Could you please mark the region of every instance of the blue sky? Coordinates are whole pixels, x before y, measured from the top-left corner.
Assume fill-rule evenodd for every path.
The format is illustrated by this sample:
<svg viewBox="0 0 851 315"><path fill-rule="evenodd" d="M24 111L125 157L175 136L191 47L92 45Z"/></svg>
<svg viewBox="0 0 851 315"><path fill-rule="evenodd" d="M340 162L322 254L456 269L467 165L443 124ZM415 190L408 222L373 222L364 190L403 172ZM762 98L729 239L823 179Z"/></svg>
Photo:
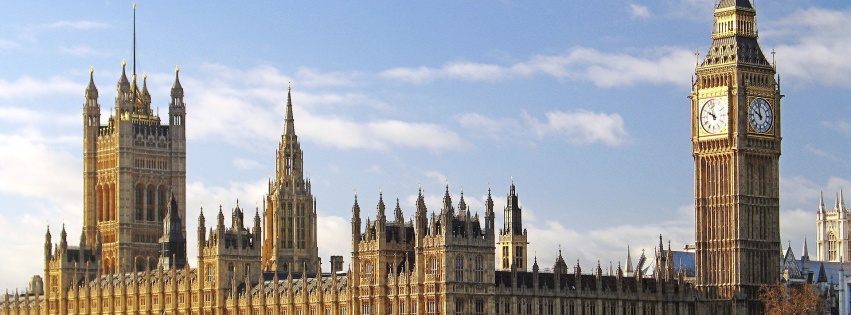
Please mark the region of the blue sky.
<svg viewBox="0 0 851 315"><path fill-rule="evenodd" d="M426 192L429 209L436 212L447 181L456 203L462 189L473 211L482 214L489 184L496 198L499 221L511 180L517 185L533 252L543 267L552 266L560 244L565 259L587 265L623 261L629 243L636 258L643 249L651 254L660 234L676 248L693 242L693 162L690 150L689 89L697 50L703 55L711 43L712 3L698 0L626 1L411 1L374 4L357 2L139 2L137 9L137 73L147 73L154 105L165 113L176 64L186 93L188 138L188 229L193 231L199 209L232 208L238 199L244 208L259 204L274 168L274 152L282 130L287 83L292 81L296 123L318 207L321 257L349 253L349 216L355 190L364 213L372 219L380 190L389 198L398 195L406 216L412 215L414 198L420 184ZM7 232L0 251L21 254L0 256L0 287L23 288L31 274L41 274L43 234L48 223L55 235L64 222L73 245L78 239L82 217L82 103L90 67L94 67L104 122L110 113L123 58L132 63L132 3L110 1L33 6L27 3L7 3L0 15L0 209L0 228ZM831 205L839 188L850 189L851 81L851 5L838 1L777 0L757 2L761 46L766 53L775 50L783 91L783 154L781 158L781 234L798 252L805 234L814 248L815 212L820 190Z"/></svg>

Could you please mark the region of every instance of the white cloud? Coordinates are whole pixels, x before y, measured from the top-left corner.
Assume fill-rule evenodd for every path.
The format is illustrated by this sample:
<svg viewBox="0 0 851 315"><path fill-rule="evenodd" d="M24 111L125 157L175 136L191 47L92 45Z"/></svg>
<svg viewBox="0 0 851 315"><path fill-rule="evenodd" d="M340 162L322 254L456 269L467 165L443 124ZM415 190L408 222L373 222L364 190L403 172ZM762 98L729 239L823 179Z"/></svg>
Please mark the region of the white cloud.
<svg viewBox="0 0 851 315"><path fill-rule="evenodd" d="M456 121L463 127L478 132L486 134L494 138L500 138L500 134L504 131L509 131L517 129L520 127L518 122L512 119L504 118L495 119L476 113L465 113L456 116Z"/></svg>
<svg viewBox="0 0 851 315"><path fill-rule="evenodd" d="M842 189L849 189L851 186L851 181L843 178L835 177L830 177L823 185L806 178L799 176L791 176L789 177L781 177L780 186L781 206L785 209L803 208L816 210L818 206L818 201L821 193L824 193L825 203L828 208L833 208L834 195Z"/></svg>
<svg viewBox="0 0 851 315"><path fill-rule="evenodd" d="M235 158L232 162L232 164L236 169L241 170L249 170L256 169L262 166L260 163L255 160L251 159L243 158Z"/></svg>
<svg viewBox="0 0 851 315"><path fill-rule="evenodd" d="M18 130L12 135L0 134L0 158L3 162L0 166L0 192L22 196L43 198L57 202L65 202L79 200L82 194L81 183L82 166L81 159L64 150L64 146L58 145L70 141L79 142L76 137L49 138L42 135L37 130L31 129Z"/></svg>
<svg viewBox="0 0 851 315"><path fill-rule="evenodd" d="M357 82L355 81L359 75L352 73L335 72L323 73L313 69L303 67L298 69L295 75L298 79L299 84L307 87L324 86L352 86Z"/></svg>
<svg viewBox="0 0 851 315"><path fill-rule="evenodd" d="M632 16L632 17L641 18L649 18L651 15L650 9L646 6L635 4L629 4L629 9Z"/></svg>
<svg viewBox="0 0 851 315"><path fill-rule="evenodd" d="M546 113L546 121L541 121L524 112L524 117L532 132L540 137L551 135L561 135L571 142L581 144L589 144L600 142L611 147L621 146L629 142L630 138L621 116L616 113L609 114L603 113L597 113L585 110L580 110L571 112L554 111Z"/></svg>
<svg viewBox="0 0 851 315"><path fill-rule="evenodd" d="M595 268L598 260L605 271L610 261L615 269L618 263L626 261L627 245L631 247L633 263L636 263L643 249L648 257L652 257L654 248L658 247L659 235L663 235L663 244L666 248L670 239L672 249L681 250L683 246L694 242L693 205L680 207L678 216L652 224L642 225L626 225L605 227L584 231L566 227L559 222L548 220L541 222L524 222L527 227L529 238L529 253L538 257L538 263L541 268L551 268L561 248L563 258L571 265L571 261L579 260L584 273L589 272ZM533 263L530 256L529 264Z"/></svg>
<svg viewBox="0 0 851 315"><path fill-rule="evenodd" d="M64 125L72 125L79 124L82 122L80 117L76 115L71 115L42 111L38 112L29 108L13 107L0 107L0 121L3 121L9 124L30 125L55 125L59 124ZM79 139L73 138L73 144L77 144L78 140ZM69 140L69 137L60 137L59 139Z"/></svg>
<svg viewBox="0 0 851 315"><path fill-rule="evenodd" d="M419 67L415 68L395 68L384 71L378 75L386 78L419 84L438 79L459 79L473 81L493 81L515 76L548 75L558 79L568 79L589 81L600 87L630 86L637 84L665 84L686 85L688 81L681 79L691 76L694 54L686 49L674 48L666 48L646 52L640 55L606 53L590 48L577 47L563 54L534 56L526 61L507 66L476 63L467 63L459 62L449 63L440 68Z"/></svg>
<svg viewBox="0 0 851 315"><path fill-rule="evenodd" d="M277 69L269 67L260 67L244 71L217 65L206 65L200 79L183 75L181 79L187 92L187 98L192 98L193 114L193 128L187 132L190 139L222 139L231 144L243 145L252 141L270 141L269 134L280 134L283 128L284 111L286 100L286 86L290 78L279 73ZM437 151L462 149L466 143L458 134L443 126L429 123L409 122L391 119L379 119L363 121L347 117L317 114L312 111L316 106L359 103L379 108L386 105L359 94L314 94L293 90L292 95L296 119L295 128L301 138L343 149L371 149L386 150L396 146Z"/></svg>
<svg viewBox="0 0 851 315"><path fill-rule="evenodd" d="M846 30L851 29L851 10L841 11L813 7L794 12L787 17L779 20L769 20L760 27L760 35L764 40L778 42L776 47L778 68L785 78L792 78L799 81L814 84L847 86L851 85L851 79L847 75L851 70L851 56L846 52L851 51L851 35Z"/></svg>
<svg viewBox="0 0 851 315"><path fill-rule="evenodd" d="M60 21L48 24L44 24L41 26L47 28L66 29L87 30L91 29L104 28L108 26L106 23L91 21Z"/></svg>
<svg viewBox="0 0 851 315"><path fill-rule="evenodd" d="M843 160L839 157L829 152L814 147L810 145L806 145L804 149L809 152L816 156L819 156L824 158L833 162L842 162Z"/></svg>
<svg viewBox="0 0 851 315"><path fill-rule="evenodd" d="M85 89L86 83L81 83L76 81L72 81L65 77L56 76L46 79L37 79L26 76L24 76L12 81L0 79L0 99L27 98L32 98L41 97L54 94L68 94L81 95L81 100Z"/></svg>

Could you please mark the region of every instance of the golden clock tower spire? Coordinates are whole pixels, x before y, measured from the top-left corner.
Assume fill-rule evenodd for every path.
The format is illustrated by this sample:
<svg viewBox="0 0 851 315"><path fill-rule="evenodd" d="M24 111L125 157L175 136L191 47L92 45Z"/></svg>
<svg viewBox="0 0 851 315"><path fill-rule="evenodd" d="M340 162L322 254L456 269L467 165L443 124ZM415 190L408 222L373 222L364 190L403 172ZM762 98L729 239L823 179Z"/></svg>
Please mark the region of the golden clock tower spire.
<svg viewBox="0 0 851 315"><path fill-rule="evenodd" d="M768 62L757 41L756 12L749 0L720 0L714 12L713 41L708 53L696 69L696 80L692 88L692 139L695 168L696 285L706 302L700 313L714 313L735 314L762 313L763 309L757 298L760 285L776 283L780 268L779 209L779 157L781 152L780 105L781 95L774 66Z"/></svg>

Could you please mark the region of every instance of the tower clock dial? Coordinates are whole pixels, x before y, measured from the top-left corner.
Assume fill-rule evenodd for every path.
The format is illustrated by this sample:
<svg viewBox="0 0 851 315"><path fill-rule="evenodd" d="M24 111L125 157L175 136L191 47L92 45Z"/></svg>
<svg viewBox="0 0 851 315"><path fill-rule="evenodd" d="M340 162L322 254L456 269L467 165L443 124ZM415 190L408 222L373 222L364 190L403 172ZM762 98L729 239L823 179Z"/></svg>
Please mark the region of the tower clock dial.
<svg viewBox="0 0 851 315"><path fill-rule="evenodd" d="M749 122L754 131L761 133L767 132L771 127L773 123L773 113L770 105L765 99L761 98L754 99L749 108Z"/></svg>
<svg viewBox="0 0 851 315"><path fill-rule="evenodd" d="M721 133L726 128L728 119L728 113L727 106L721 100L714 98L706 101L702 106L699 116L700 124L704 131L711 134Z"/></svg>

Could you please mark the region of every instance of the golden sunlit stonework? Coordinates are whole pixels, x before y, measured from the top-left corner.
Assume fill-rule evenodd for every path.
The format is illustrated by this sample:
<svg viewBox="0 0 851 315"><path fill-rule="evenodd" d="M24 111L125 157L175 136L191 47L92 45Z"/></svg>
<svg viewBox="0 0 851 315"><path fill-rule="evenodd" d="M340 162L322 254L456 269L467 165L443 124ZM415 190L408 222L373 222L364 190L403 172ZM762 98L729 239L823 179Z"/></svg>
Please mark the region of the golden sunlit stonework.
<svg viewBox="0 0 851 315"><path fill-rule="evenodd" d="M361 314L753 314L761 312L754 290L780 278L777 168L780 151L780 93L773 66L766 60L756 41L755 11L748 0L721 0L716 7L712 47L697 71L691 97L692 142L695 162L696 252L675 252L660 239L652 257L642 254L635 265L628 251L625 263L605 268L599 264L584 273L578 262L569 268L560 251L556 261L542 269L535 257L529 265L528 243L533 240L523 225L519 197L513 180L506 195L503 229L496 229L493 197L489 187L483 217L470 213L462 191L455 202L447 184L440 209L430 213L421 188L413 207L413 217L406 217L398 197L389 212L380 192L373 218L363 221L359 197L355 195L351 211L351 264L344 271L343 256L331 256L325 269L318 255L316 204L309 179L304 178L304 157L295 130L292 97L288 90L284 130L276 154L275 178L270 181L263 207L253 212L239 207L215 210L215 222L208 228L204 208L197 219L198 263L192 268L186 258L186 153L184 92L176 69L167 126L151 110L145 79L141 91L122 71L115 108L106 125L100 125L100 109L93 71L84 97L84 224L78 245L70 245L63 226L56 244L48 228L44 245L44 275L33 277L29 290L5 295L0 302L0 314L141 314L338 315Z"/></svg>

